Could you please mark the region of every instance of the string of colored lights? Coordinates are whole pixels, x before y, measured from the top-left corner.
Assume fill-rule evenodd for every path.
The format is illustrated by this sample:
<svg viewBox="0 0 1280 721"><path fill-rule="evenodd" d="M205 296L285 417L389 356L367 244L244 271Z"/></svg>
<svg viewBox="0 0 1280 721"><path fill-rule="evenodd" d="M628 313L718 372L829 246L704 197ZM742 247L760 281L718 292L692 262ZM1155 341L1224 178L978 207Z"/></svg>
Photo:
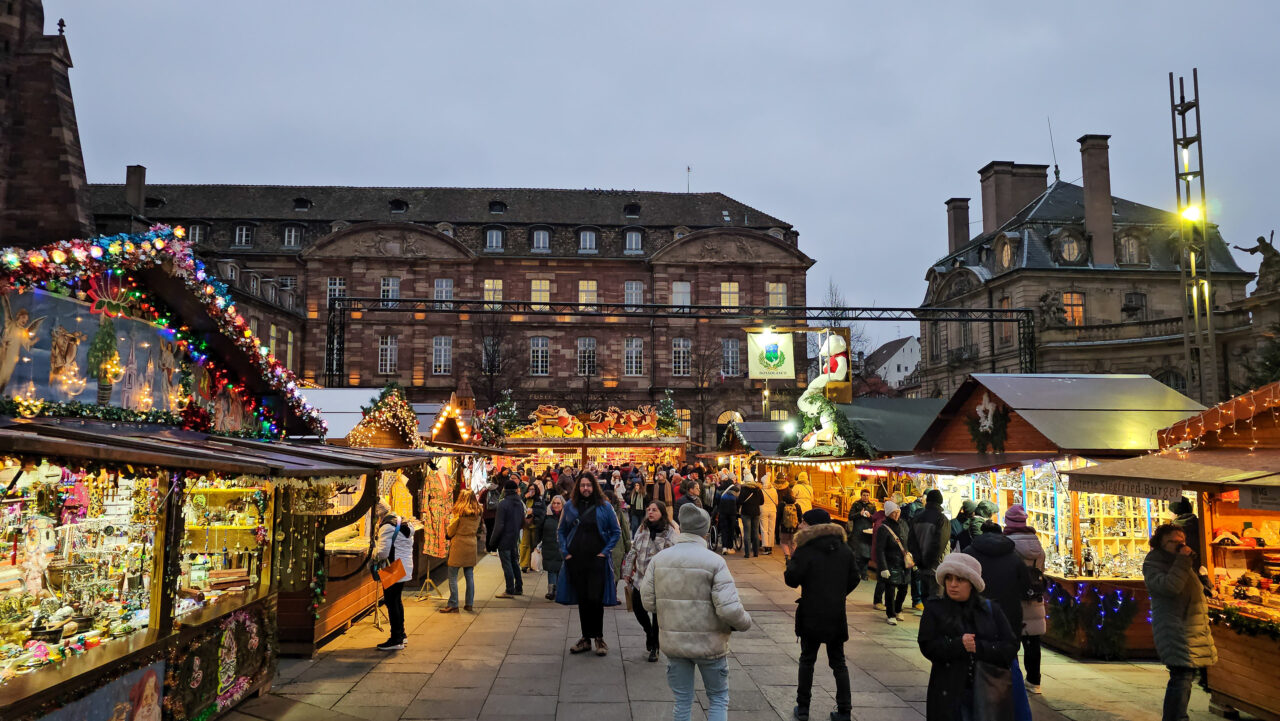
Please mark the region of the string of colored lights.
<svg viewBox="0 0 1280 721"><path fill-rule="evenodd" d="M183 228L158 225L143 233L102 236L88 240L66 240L38 249L0 249L0 294L38 288L57 294L69 295L81 291L93 301L95 310L112 317L127 313L155 325L210 376L216 391L228 386L255 416L260 436L278 438L284 431L242 383L233 383L231 373L209 359L209 339L199 336L150 294L133 275L138 270L159 266L182 281L187 290L200 299L221 333L232 340L248 357L264 380L315 435L324 436L327 427L318 410L309 404L300 391L299 380L254 335L245 317L238 313L227 286L210 273L203 262L195 258Z"/></svg>

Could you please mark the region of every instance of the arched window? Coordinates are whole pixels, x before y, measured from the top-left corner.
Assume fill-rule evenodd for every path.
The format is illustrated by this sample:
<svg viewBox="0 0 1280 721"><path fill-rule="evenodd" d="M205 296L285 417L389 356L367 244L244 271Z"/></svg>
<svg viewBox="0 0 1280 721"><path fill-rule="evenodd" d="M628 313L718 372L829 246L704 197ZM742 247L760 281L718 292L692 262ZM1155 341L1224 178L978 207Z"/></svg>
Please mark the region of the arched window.
<svg viewBox="0 0 1280 721"><path fill-rule="evenodd" d="M1154 378L1174 390L1184 394L1187 390L1187 384L1185 376L1181 372L1171 369L1153 373Z"/></svg>
<svg viewBox="0 0 1280 721"><path fill-rule="evenodd" d="M389 209L391 213L403 213L407 212L409 206L408 202L401 199L394 199L389 202Z"/></svg>
<svg viewBox="0 0 1280 721"><path fill-rule="evenodd" d="M1119 240L1119 245L1118 262L1123 265L1143 265L1147 263L1145 252L1142 241L1137 237L1133 235L1124 235Z"/></svg>

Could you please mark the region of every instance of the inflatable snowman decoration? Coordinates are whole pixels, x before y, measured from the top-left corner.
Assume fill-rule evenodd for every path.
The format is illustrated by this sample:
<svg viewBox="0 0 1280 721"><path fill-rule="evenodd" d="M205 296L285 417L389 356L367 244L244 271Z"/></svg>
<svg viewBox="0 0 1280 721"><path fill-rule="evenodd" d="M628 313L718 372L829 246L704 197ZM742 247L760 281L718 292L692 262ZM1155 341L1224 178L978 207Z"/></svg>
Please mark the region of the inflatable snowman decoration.
<svg viewBox="0 0 1280 721"><path fill-rule="evenodd" d="M849 371L847 346L842 336L830 332L819 350L820 374L812 381L797 401L797 408L808 417L818 416L820 426L802 439L801 448L807 452L822 447L830 447L833 455L843 455L848 445L837 431L834 405L819 402L825 400L824 389L831 382L847 381Z"/></svg>

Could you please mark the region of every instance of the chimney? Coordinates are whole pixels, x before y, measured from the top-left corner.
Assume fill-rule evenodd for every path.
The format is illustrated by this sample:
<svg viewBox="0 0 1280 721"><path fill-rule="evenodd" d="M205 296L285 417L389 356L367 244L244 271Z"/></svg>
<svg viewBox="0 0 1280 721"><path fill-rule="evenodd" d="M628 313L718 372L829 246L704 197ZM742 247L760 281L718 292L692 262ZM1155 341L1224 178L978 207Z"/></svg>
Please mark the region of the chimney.
<svg viewBox="0 0 1280 721"><path fill-rule="evenodd" d="M127 202L137 214L143 214L145 209L146 167L139 165L127 166L125 190Z"/></svg>
<svg viewBox="0 0 1280 721"><path fill-rule="evenodd" d="M1017 213L1041 195L1046 190L1048 165L1014 164L1012 170L1012 206L1010 217Z"/></svg>
<svg viewBox="0 0 1280 721"><path fill-rule="evenodd" d="M1086 234L1089 239L1093 265L1098 266L1110 266L1115 264L1115 254L1113 232L1113 211L1109 172L1108 135L1085 135L1077 139L1080 145L1082 160Z"/></svg>
<svg viewBox="0 0 1280 721"><path fill-rule="evenodd" d="M945 202L947 210L948 244L948 254L953 253L965 245L970 238L969 229L969 198L951 198Z"/></svg>
<svg viewBox="0 0 1280 721"><path fill-rule="evenodd" d="M981 198L983 214L983 233L993 232L1012 216L1016 209L1011 207L1013 203L1013 163L1009 161L992 161L979 170L982 197Z"/></svg>

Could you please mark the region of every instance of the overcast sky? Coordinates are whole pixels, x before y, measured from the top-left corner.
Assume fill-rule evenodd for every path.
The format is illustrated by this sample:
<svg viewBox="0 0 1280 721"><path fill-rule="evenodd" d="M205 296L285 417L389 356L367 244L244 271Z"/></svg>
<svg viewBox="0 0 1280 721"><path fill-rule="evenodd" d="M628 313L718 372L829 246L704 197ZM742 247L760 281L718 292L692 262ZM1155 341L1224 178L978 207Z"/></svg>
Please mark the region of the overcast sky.
<svg viewBox="0 0 1280 721"><path fill-rule="evenodd" d="M818 261L809 273L809 302L819 303L829 277L858 305L913 306L923 300L925 270L946 248L944 200L972 196L971 219L981 221L977 169L992 159L1052 164L1046 117L1051 117L1063 180L1076 181L1081 174L1077 138L1086 133L1110 134L1113 194L1162 208L1175 205L1167 74L1200 68L1210 215L1230 242L1245 245L1280 224L1274 171L1280 158L1280 39L1278 2L854 2L560 2L553 0L202 2L119 0L45 0L48 31L64 16L73 59L72 84L90 182L122 182L126 164L146 164L149 182L606 188L682 191L691 165L693 190L722 192L795 225L803 250ZM891 323L868 329L878 341L917 330ZM1237 253L1241 265L1255 270L1253 258Z"/></svg>

